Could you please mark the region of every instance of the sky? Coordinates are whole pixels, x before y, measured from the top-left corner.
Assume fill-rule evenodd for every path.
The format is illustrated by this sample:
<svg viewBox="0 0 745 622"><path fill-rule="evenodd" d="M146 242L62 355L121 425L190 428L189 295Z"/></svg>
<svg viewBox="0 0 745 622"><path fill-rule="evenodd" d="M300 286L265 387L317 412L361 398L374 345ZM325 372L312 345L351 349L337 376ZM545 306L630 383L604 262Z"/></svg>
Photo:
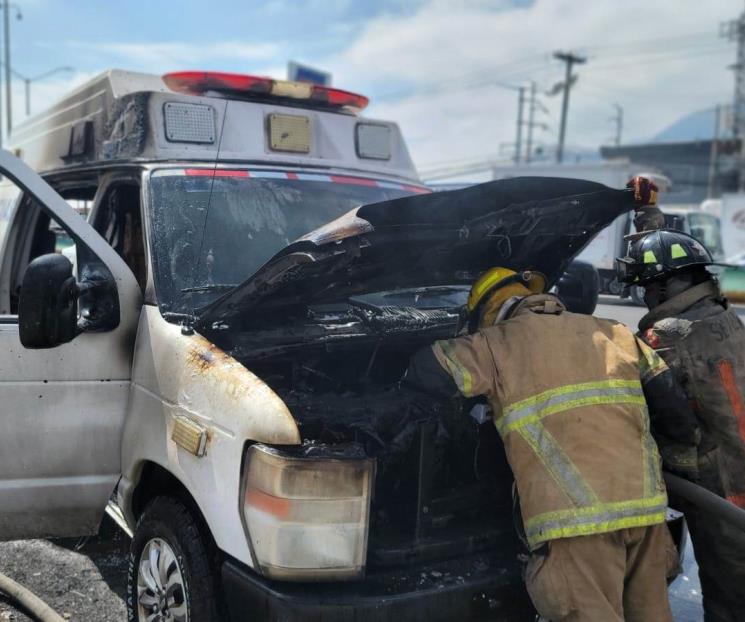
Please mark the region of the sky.
<svg viewBox="0 0 745 622"><path fill-rule="evenodd" d="M476 162L509 158L515 151L518 87L535 83L541 106L535 112L534 146L551 150L557 142L562 97L546 95L564 76L564 64L551 56L560 49L587 57L587 63L574 67L577 80L571 94L567 131L567 149L580 153L613 141L615 104L624 109L623 143L644 142L687 113L731 102L735 84L730 66L735 60L735 44L720 36L720 24L736 18L745 8L742 0L408 0L223 0L201 1L129 0L117 3L100 0L14 0L23 18L11 20L11 68L20 75L32 78L59 67L71 68L31 84L31 110L37 113L72 88L110 67L155 73L189 69L222 70L285 78L287 61L296 60L332 72L334 86L366 94L372 100L365 115L399 122L417 167L426 175L470 166ZM13 115L15 124L26 118L23 82L13 79Z"/></svg>

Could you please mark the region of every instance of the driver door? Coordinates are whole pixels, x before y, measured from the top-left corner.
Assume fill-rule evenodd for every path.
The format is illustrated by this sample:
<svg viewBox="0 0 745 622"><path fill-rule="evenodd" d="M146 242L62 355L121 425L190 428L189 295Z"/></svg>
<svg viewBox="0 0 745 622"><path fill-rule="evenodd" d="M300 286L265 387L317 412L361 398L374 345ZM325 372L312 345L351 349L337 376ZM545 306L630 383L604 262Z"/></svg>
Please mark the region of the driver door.
<svg viewBox="0 0 745 622"><path fill-rule="evenodd" d="M102 237L34 172L4 149L0 154L0 539L95 534L109 497L118 480L120 471L120 444L129 391L133 347L140 306L140 290L130 269ZM37 256L58 252L68 256L79 274L96 272L112 282L118 301L117 316L106 329L78 334L72 341L50 349L25 349L20 342L18 308L20 286L27 266Z"/></svg>

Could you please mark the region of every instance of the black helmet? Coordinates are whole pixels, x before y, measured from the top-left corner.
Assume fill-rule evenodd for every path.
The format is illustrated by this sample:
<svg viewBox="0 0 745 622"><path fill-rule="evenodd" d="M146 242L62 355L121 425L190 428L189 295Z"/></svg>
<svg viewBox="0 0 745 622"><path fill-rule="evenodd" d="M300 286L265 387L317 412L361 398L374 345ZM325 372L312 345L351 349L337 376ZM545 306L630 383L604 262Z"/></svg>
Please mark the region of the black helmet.
<svg viewBox="0 0 745 622"><path fill-rule="evenodd" d="M666 279L679 270L695 266L708 266L714 263L713 258L703 244L691 236L680 231L663 229L657 231L630 236L628 256L616 259L616 267L619 279L623 282L642 286L656 279Z"/></svg>

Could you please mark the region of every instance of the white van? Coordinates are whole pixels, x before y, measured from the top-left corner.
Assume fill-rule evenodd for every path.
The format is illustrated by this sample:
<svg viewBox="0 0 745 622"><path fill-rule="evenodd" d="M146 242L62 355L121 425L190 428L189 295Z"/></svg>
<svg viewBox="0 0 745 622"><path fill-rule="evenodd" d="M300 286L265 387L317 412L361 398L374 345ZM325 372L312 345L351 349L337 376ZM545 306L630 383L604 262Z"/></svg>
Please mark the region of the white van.
<svg viewBox="0 0 745 622"><path fill-rule="evenodd" d="M494 425L477 425L463 401L442 402L407 392L398 385L412 351L454 332L469 283L491 264L540 269L554 284L589 238L630 206L626 194L573 180L503 181L449 193L425 196L396 124L360 118L366 99L340 90L238 75L194 72L153 76L111 70L14 131L12 150L0 152L0 538L76 536L97 532L105 508L133 536L127 604L131 620L311 620L465 619L487 615L522 621L533 612L520 577L519 544L513 533L511 479ZM69 203L91 211L87 221Z"/></svg>

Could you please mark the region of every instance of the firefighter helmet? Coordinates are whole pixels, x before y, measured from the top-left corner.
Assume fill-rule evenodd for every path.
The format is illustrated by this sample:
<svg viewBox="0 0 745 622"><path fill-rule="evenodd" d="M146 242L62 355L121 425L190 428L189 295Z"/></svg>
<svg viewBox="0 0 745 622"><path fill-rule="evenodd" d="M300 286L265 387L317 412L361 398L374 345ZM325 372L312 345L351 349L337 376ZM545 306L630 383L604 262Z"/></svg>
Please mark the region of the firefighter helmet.
<svg viewBox="0 0 745 622"><path fill-rule="evenodd" d="M483 303L488 299L490 294L496 290L514 283L520 283L534 293L544 293L546 285L545 276L539 272L533 271L527 271L517 272L507 268L499 267L494 267L482 274L474 283L470 291L467 303L467 308L469 315L476 313Z"/></svg>
<svg viewBox="0 0 745 622"><path fill-rule="evenodd" d="M680 270L696 266L708 266L714 263L711 255L704 245L693 237L680 231L662 229L649 233L631 236L627 256L615 259L619 280L625 283L643 286L651 281L668 278Z"/></svg>

